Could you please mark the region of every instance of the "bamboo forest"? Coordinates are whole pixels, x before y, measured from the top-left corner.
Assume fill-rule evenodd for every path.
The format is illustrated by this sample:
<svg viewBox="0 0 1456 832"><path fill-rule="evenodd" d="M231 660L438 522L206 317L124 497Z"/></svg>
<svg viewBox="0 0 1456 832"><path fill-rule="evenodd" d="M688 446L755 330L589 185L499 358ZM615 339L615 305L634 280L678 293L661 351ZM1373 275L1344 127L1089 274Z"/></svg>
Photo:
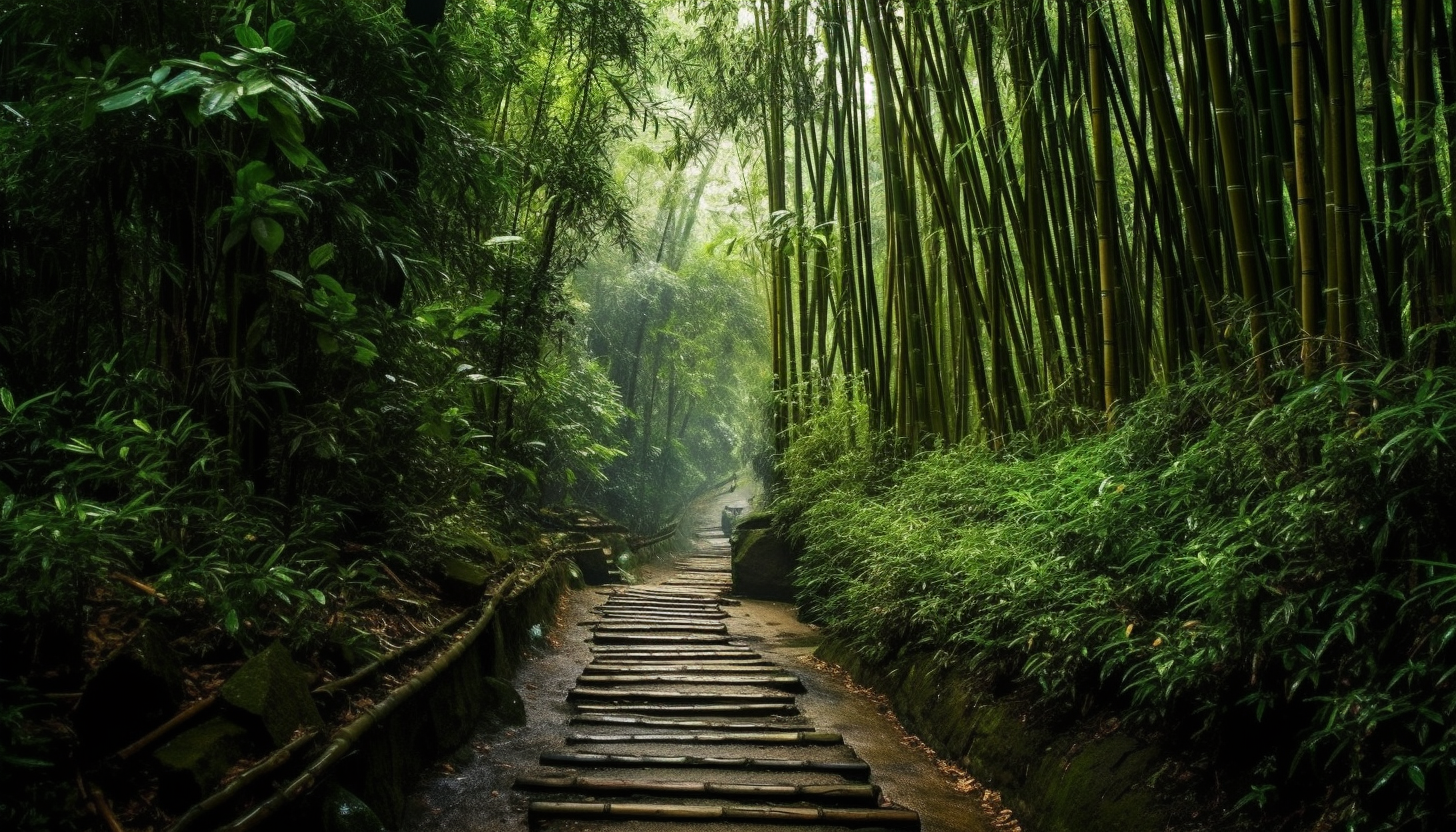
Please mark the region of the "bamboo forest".
<svg viewBox="0 0 1456 832"><path fill-rule="evenodd" d="M1456 8L1446 0L0 0L0 827L18 831L330 830L915 829L931 832L1439 832L1456 826Z"/></svg>

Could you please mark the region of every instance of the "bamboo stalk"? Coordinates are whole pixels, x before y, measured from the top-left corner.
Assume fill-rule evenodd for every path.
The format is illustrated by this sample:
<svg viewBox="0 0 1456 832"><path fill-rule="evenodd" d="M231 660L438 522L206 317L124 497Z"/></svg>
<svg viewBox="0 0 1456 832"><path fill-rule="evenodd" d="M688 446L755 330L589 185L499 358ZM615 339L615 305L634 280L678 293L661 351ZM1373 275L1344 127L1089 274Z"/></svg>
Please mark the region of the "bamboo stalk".
<svg viewBox="0 0 1456 832"><path fill-rule="evenodd" d="M176 819L166 828L165 832L183 832L199 818L223 805L247 787L286 763L296 751L311 743L319 734L319 730L309 730L242 773L225 786L194 806Z"/></svg>
<svg viewBox="0 0 1456 832"><path fill-rule="evenodd" d="M145 735L116 753L116 757L122 760L126 760L143 750L161 737L169 733L181 725L189 721L213 706L217 700L218 696L214 694L192 704L162 724Z"/></svg>
<svg viewBox="0 0 1456 832"><path fill-rule="evenodd" d="M520 583L519 590L526 591L550 570L550 562L527 581L520 581L521 571L514 572L503 581L471 627L427 666L353 721L335 731L328 745L302 772L286 785L242 815L220 828L216 832L245 832L273 815L281 807L311 789L325 773L347 755L366 732L431 682L464 654L488 627L501 603L515 596L510 592Z"/></svg>

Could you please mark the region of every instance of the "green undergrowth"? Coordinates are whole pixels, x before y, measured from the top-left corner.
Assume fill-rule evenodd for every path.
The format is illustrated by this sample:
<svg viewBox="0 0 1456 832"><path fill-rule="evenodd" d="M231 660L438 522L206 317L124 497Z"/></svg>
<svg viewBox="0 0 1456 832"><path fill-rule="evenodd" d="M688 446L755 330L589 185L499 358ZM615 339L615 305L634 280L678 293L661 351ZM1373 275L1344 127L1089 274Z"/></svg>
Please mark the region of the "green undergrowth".
<svg viewBox="0 0 1456 832"><path fill-rule="evenodd" d="M1177 383L1122 410L1116 430L1047 448L1013 448L995 453L970 445L924 453L898 465L886 464L860 412L842 401L807 426L785 456L779 514L805 547L798 585L804 610L874 661L918 652L972 668L990 692L1026 694L1031 711L1052 722L1110 710L1132 728L1205 756L1223 772L1222 795L1239 819L1296 828L1429 829L1445 828L1456 791L1452 721L1456 716L1456 569L1452 563L1456 483L1450 441L1456 434L1456 368L1406 369L1393 366L1335 369L1307 385L1293 375L1272 379L1266 392L1235 389L1224 379Z"/></svg>

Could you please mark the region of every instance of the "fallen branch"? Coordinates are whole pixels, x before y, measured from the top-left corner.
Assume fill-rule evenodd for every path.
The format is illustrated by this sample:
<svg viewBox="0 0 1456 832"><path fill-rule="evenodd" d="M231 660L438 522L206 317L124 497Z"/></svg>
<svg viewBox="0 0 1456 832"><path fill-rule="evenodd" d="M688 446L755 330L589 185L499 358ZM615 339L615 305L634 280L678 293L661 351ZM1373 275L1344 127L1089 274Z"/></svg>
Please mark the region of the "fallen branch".
<svg viewBox="0 0 1456 832"><path fill-rule="evenodd" d="M436 639L443 636L468 619L475 610L467 609L448 619L437 627L421 636L388 652L351 674L315 688L311 693L318 695L333 693L351 686L371 676L401 658L426 646Z"/></svg>
<svg viewBox="0 0 1456 832"><path fill-rule="evenodd" d="M487 629L500 605L532 586L551 569L549 561L537 574L512 591L522 572L514 572L504 580L475 622L458 640L443 651L424 668L359 717L335 731L328 745L295 779L241 816L218 828L216 832L245 832L268 818L289 802L313 788L330 768L350 753L354 746L367 731L424 688L463 655Z"/></svg>
<svg viewBox="0 0 1456 832"><path fill-rule="evenodd" d="M123 573L114 571L109 574L111 578L127 585L134 589L155 599L160 603L165 605L169 603L168 599L165 594L161 593L153 587Z"/></svg>
<svg viewBox="0 0 1456 832"><path fill-rule="evenodd" d="M223 805L248 786L286 763L293 753L313 741L320 732L315 728L302 734L255 765L239 774L235 779L181 815L167 828L165 832L182 832L200 817Z"/></svg>
<svg viewBox="0 0 1456 832"><path fill-rule="evenodd" d="M76 775L78 787L89 801L96 813L102 820L109 832L127 832L112 811L107 800L98 786L86 783L79 770Z"/></svg>
<svg viewBox="0 0 1456 832"><path fill-rule="evenodd" d="M211 707L217 701L217 694L213 694L191 705L139 739L117 752L116 756L122 760L128 759L157 740Z"/></svg>

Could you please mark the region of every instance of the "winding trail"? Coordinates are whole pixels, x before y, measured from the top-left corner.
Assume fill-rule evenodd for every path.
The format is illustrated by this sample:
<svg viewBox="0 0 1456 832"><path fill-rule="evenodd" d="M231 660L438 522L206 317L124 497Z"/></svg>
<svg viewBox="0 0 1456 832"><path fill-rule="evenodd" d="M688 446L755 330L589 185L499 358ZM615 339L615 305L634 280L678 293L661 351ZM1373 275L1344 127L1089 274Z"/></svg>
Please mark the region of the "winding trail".
<svg viewBox="0 0 1456 832"><path fill-rule="evenodd" d="M907 746L869 700L848 690L841 681L807 660L819 638L783 604L732 599L728 542L716 525L719 510L736 495L721 495L698 515L694 549L663 568L649 569L642 585L590 589L569 595L556 631L561 642L529 663L515 680L527 704L528 724L521 728L489 728L417 792L405 828L409 832L484 832L488 830L734 832L771 827L808 830L877 829L974 832L993 829L979 801L955 789L924 755Z"/></svg>

